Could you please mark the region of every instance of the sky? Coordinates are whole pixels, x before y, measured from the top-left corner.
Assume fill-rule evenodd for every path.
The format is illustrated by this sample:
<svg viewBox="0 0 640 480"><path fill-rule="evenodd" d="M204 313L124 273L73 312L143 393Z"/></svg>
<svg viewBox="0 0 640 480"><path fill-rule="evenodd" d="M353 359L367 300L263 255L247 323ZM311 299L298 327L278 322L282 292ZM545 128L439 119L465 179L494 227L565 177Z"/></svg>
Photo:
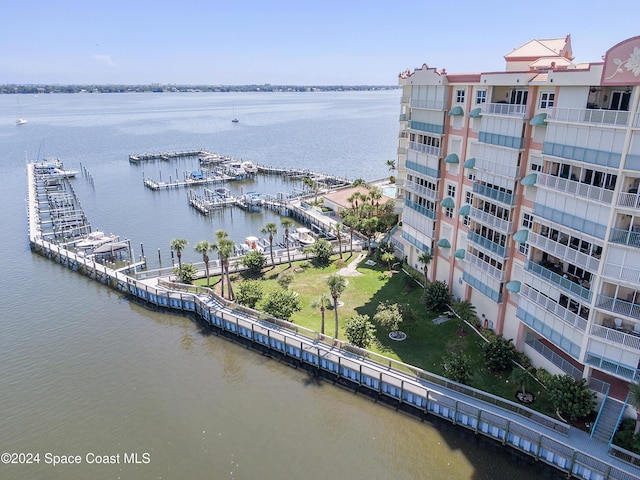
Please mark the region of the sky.
<svg viewBox="0 0 640 480"><path fill-rule="evenodd" d="M504 70L504 55L532 39L560 38L571 34L575 62L596 62L615 44L640 34L638 23L640 4L635 0L539 0L529 3L492 0L483 1L381 0L317 0L313 2L281 0L131 0L89 1L64 0L6 0L0 10L0 84L117 84L244 85L248 84L297 85L397 85L398 74L407 69L411 71L425 64L452 73L463 73Z"/></svg>

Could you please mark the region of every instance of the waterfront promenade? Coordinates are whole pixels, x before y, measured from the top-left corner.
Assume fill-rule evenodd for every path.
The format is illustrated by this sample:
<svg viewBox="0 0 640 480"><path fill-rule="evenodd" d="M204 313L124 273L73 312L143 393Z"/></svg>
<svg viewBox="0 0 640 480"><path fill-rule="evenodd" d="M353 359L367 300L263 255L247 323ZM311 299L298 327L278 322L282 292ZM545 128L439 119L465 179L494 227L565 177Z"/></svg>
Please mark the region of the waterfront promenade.
<svg viewBox="0 0 640 480"><path fill-rule="evenodd" d="M129 268L117 270L78 254L54 242L43 239L37 206L36 181L29 167L29 237L32 250L110 286L147 305L169 311L193 314L221 334L300 367L309 369L324 377L410 413L424 417L434 415L490 438L580 478L611 478L624 480L638 478L639 469L609 455L607 444L590 439L588 434L510 402L463 386L399 362L356 349L339 341L228 302L207 289L172 283L149 272L136 273Z"/></svg>

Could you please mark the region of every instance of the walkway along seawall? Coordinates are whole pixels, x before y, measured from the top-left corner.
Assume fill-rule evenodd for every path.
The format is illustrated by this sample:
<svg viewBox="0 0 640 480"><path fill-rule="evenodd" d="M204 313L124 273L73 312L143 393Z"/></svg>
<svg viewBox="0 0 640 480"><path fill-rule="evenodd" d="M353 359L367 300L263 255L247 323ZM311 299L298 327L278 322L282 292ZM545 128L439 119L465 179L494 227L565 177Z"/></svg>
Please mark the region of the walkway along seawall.
<svg viewBox="0 0 640 480"><path fill-rule="evenodd" d="M207 288L168 282L145 274L128 274L135 266L114 269L95 261L95 257L84 256L44 239L40 228L36 186L33 169L28 166L29 199L28 204L30 246L33 251L97 280L150 307L170 312L192 314L212 328L216 332L294 365L303 367L333 381L367 394L421 418L431 415L444 419L528 455L576 478L630 480L639 478L640 469L609 455L607 444L590 439L587 433L515 403L457 383L417 368L350 345L318 333L237 305L222 298Z"/></svg>

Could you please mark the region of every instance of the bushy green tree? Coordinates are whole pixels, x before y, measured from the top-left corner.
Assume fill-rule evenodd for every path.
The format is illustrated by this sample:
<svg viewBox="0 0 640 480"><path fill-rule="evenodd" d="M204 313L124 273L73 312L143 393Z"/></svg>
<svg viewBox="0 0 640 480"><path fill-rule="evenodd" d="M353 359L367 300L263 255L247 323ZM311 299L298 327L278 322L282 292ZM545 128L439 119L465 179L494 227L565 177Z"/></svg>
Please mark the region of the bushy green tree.
<svg viewBox="0 0 640 480"><path fill-rule="evenodd" d="M244 281L239 284L235 297L235 301L240 304L254 309L258 302L260 302L263 296L263 291L259 282L255 281Z"/></svg>
<svg viewBox="0 0 640 480"><path fill-rule="evenodd" d="M378 306L375 314L373 318L374 321L383 328L391 332L399 330L403 320L403 316L399 306L397 303L381 302Z"/></svg>
<svg viewBox="0 0 640 480"><path fill-rule="evenodd" d="M179 278L182 283L188 284L192 284L197 275L197 268L192 264L182 264L182 268L178 267L174 267L174 274Z"/></svg>
<svg viewBox="0 0 640 480"><path fill-rule="evenodd" d="M311 253L314 257L314 262L318 265L327 265L330 263L330 259L333 253L333 247L329 241L325 239L321 238L315 242L311 245L305 248L305 252Z"/></svg>
<svg viewBox="0 0 640 480"><path fill-rule="evenodd" d="M595 406L595 394L589 390L587 383L585 379L576 380L571 375L554 375L550 380L547 386L547 395L551 403L558 413L564 418L568 417L572 421L586 416L592 412Z"/></svg>
<svg viewBox="0 0 640 480"><path fill-rule="evenodd" d="M263 268L266 266L267 260L266 256L261 252L257 250L251 250L245 255L240 259L242 265L246 266L249 272L256 275L261 273Z"/></svg>
<svg viewBox="0 0 640 480"><path fill-rule="evenodd" d="M347 339L351 344L361 348L367 348L374 340L376 331L375 326L371 323L368 315L356 314L345 321L345 334Z"/></svg>
<svg viewBox="0 0 640 480"><path fill-rule="evenodd" d="M291 290L287 290L281 289L268 294L263 304L263 311L272 316L289 321L294 312L302 310L302 306L297 293Z"/></svg>
<svg viewBox="0 0 640 480"><path fill-rule="evenodd" d="M468 385L470 383L472 370L471 363L468 356L460 351L452 351L442 356L442 366L444 370L444 376L456 382Z"/></svg>
<svg viewBox="0 0 640 480"><path fill-rule="evenodd" d="M489 342L484 343L482 347L487 368L494 372L502 372L512 367L512 361L516 356L517 352L513 344L511 339L506 339L500 335L496 335L490 338Z"/></svg>
<svg viewBox="0 0 640 480"><path fill-rule="evenodd" d="M435 281L427 284L422 298L425 305L428 310L435 313L440 313L448 310L448 307L451 303L452 299L446 282L442 281Z"/></svg>

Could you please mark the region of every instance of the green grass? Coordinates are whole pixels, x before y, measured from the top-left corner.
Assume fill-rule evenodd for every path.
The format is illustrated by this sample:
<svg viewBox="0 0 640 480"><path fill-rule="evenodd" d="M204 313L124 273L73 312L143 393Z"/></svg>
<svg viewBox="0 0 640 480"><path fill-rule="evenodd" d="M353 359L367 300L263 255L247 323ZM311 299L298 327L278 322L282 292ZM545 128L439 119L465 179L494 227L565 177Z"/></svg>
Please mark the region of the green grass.
<svg viewBox="0 0 640 480"><path fill-rule="evenodd" d="M408 304L415 313L416 320L410 324L403 324L401 330L407 334L407 339L401 342L390 340L387 332L377 326L376 341L368 350L439 375L443 375L442 357L453 348L460 348L471 360L474 371L470 386L515 402L517 388L509 379L510 372L494 374L486 369L482 352L483 339L471 328L458 319L451 319L436 326L433 322L440 312L429 312L420 301L422 290L419 286L408 288L404 272L390 274L383 265L369 266L362 261L356 270L363 275L346 277L348 284L338 300L344 304L338 307L339 327L339 339L345 339L344 322L356 313L368 315L372 319L379 304L385 302ZM246 279L260 281L265 296L270 292L280 288L276 280L281 272L291 270L295 276L290 288L298 293L303 309L292 316L291 321L296 324L318 332L321 328L321 314L319 308L311 307L323 293L332 301L326 281L330 275L337 273L345 262L335 262L336 256L333 263L328 266L318 268L308 261L294 263L292 268L285 264L264 270L262 275L256 278L246 274L231 275L234 286ZM530 407L546 414L553 414L540 385L536 384L532 390L537 399ZM325 313L325 334L333 335L335 318L333 308L328 308ZM346 263L354 261L356 256L345 254ZM200 285L206 285L205 278L195 282ZM211 284L217 280L212 278Z"/></svg>

